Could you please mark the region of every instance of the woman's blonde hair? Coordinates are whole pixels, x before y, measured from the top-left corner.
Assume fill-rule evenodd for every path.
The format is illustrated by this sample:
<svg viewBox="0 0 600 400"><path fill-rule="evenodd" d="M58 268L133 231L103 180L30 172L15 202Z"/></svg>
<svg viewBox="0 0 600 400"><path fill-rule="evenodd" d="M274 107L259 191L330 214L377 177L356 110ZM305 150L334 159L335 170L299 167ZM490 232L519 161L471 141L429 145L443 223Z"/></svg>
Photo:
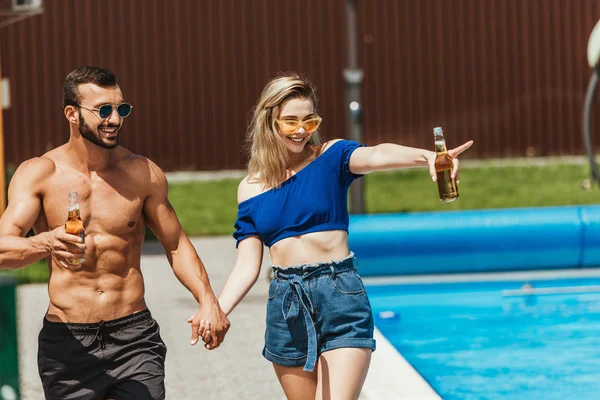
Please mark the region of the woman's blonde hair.
<svg viewBox="0 0 600 400"><path fill-rule="evenodd" d="M275 121L279 116L281 106L285 101L295 98L306 98L312 101L314 110L316 113L317 101L314 88L308 80L295 73L286 73L271 80L264 88L258 101L253 110L253 116L247 132L246 140L250 155L250 159L248 167L249 177L258 180L266 188L277 188L286 178L286 171L289 161L287 149L275 126ZM318 129L312 135L306 145L313 146L322 144Z"/></svg>

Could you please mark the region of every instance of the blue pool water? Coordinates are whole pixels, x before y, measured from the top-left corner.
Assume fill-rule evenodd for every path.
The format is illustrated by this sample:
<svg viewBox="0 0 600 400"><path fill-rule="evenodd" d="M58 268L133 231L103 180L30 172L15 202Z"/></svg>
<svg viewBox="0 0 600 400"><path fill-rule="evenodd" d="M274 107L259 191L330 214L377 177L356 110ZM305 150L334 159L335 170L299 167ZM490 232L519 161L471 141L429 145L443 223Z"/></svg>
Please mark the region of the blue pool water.
<svg viewBox="0 0 600 400"><path fill-rule="evenodd" d="M367 287L377 328L445 400L458 399L464 400L475 399L595 400L600 398L600 285L600 278L510 282L419 284ZM521 295L505 291L519 289L526 283L530 283L535 289L556 294Z"/></svg>

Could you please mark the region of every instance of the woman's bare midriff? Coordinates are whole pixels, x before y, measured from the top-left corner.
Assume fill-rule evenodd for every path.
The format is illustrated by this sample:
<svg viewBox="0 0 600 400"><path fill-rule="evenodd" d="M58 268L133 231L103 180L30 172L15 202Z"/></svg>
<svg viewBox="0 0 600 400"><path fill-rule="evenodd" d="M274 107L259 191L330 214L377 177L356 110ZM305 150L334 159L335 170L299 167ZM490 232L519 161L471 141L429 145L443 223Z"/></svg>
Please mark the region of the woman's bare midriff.
<svg viewBox="0 0 600 400"><path fill-rule="evenodd" d="M283 239L271 246L270 251L272 264L277 266L286 267L304 264L315 264L321 262L341 260L349 255L348 238L347 232L339 230L332 231L316 232L294 237Z"/></svg>

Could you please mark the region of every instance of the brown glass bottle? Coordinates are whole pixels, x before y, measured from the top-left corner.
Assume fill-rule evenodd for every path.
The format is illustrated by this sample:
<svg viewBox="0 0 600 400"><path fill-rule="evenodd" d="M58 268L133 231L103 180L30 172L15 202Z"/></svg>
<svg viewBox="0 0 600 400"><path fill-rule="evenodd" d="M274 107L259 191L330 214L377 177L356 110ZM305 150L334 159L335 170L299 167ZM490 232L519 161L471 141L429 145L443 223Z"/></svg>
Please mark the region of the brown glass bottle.
<svg viewBox="0 0 600 400"><path fill-rule="evenodd" d="M65 225L65 230L67 233L76 235L80 236L83 243L85 240L85 234L84 225L80 215L80 209L78 201L78 195L76 191L72 191L68 193L68 218ZM71 265L79 265L85 261L85 258L80 259L67 260Z"/></svg>
<svg viewBox="0 0 600 400"><path fill-rule="evenodd" d="M437 178L437 183L440 201L445 202L451 202L458 199L459 195L456 181L451 176L453 168L452 160L448 155L442 128L437 126L433 131L434 135L435 150L436 154L435 167Z"/></svg>

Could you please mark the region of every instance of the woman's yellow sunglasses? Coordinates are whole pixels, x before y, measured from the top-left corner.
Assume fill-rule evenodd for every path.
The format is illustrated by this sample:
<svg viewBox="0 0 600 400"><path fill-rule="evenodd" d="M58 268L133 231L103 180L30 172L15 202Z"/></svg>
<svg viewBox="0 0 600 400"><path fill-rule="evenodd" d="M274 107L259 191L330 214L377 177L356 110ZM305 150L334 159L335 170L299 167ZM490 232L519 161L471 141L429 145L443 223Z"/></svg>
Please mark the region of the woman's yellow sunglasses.
<svg viewBox="0 0 600 400"><path fill-rule="evenodd" d="M302 121L295 119L275 119L275 122L278 124L280 132L285 135L291 135L297 133L301 126L305 131L309 133L313 132L317 130L322 120L322 117L315 117Z"/></svg>

